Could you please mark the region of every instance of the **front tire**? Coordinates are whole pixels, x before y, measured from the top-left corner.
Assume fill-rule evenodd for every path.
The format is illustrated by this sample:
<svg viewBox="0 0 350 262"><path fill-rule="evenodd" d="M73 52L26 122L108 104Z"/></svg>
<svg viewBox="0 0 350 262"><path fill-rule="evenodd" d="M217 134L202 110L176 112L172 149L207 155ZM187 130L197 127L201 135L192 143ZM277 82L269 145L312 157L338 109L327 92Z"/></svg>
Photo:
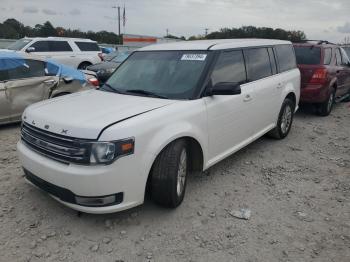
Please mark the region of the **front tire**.
<svg viewBox="0 0 350 262"><path fill-rule="evenodd" d="M183 200L185 193L187 177L189 169L189 158L186 140L177 140L168 145L158 156L152 168L151 175L151 194L152 198L156 203L166 207L175 208L180 205Z"/></svg>
<svg viewBox="0 0 350 262"><path fill-rule="evenodd" d="M282 139L286 137L288 135L292 125L293 121L295 105L291 99L287 98L286 98L283 103L279 114L276 127L268 133L269 136L276 139Z"/></svg>

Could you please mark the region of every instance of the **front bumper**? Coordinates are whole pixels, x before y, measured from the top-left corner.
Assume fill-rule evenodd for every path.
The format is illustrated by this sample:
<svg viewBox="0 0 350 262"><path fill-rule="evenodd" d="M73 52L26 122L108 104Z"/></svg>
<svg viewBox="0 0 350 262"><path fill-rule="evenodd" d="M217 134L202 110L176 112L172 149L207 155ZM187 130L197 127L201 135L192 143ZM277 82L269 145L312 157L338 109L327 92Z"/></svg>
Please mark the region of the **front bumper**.
<svg viewBox="0 0 350 262"><path fill-rule="evenodd" d="M18 154L22 165L25 170L41 180L51 185L65 190L75 196L91 197L104 196L121 193L123 194L123 198L121 202L115 205L96 207L78 205L72 201L52 192L37 184L36 186L44 190L60 202L76 210L88 213L111 213L128 209L143 203L145 186L147 180L147 176L137 164L133 155L127 156L119 159L111 165L91 166L75 165L71 164L67 165L47 158L29 149L23 142L19 141L17 145ZM28 180L34 185L33 181Z"/></svg>
<svg viewBox="0 0 350 262"><path fill-rule="evenodd" d="M329 92L328 88L323 85L307 85L301 89L300 102L309 103L321 103L327 100L329 93Z"/></svg>

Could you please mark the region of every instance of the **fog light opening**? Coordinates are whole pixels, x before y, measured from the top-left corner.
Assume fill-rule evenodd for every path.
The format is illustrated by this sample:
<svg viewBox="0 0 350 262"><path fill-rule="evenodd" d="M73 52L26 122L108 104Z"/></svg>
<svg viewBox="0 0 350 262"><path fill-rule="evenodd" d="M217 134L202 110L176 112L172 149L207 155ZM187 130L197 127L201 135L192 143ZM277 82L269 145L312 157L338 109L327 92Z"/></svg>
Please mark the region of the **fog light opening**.
<svg viewBox="0 0 350 262"><path fill-rule="evenodd" d="M97 197L87 197L75 196L76 203L79 205L96 207L101 206L106 206L111 205L117 202L116 199L117 201L116 195L109 195L111 196Z"/></svg>

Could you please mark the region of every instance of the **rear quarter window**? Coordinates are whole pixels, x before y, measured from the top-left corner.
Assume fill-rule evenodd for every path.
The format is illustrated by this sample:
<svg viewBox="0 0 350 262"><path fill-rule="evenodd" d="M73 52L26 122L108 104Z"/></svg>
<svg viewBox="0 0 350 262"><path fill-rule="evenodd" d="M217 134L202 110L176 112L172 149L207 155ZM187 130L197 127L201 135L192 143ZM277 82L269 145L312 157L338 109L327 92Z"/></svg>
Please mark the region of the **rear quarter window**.
<svg viewBox="0 0 350 262"><path fill-rule="evenodd" d="M295 47L295 51L297 62L298 64L309 65L316 65L320 64L321 58L321 49L320 47L308 46L303 46L299 47L297 46Z"/></svg>
<svg viewBox="0 0 350 262"><path fill-rule="evenodd" d="M90 42L75 42L75 43L81 51L100 51L100 49L98 45L96 44L98 43Z"/></svg>
<svg viewBox="0 0 350 262"><path fill-rule="evenodd" d="M296 60L294 50L292 45L276 45L275 48L280 72L284 72L296 68Z"/></svg>

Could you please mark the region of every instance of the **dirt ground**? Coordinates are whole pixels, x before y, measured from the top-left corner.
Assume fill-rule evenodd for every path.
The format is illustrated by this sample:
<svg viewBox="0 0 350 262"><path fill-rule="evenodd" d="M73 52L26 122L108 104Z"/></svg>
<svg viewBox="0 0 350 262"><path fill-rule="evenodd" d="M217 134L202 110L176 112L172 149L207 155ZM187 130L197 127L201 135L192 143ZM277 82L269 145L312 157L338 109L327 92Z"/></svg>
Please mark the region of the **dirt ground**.
<svg viewBox="0 0 350 262"><path fill-rule="evenodd" d="M177 210L164 209L147 200L144 205L125 212L106 215L83 215L79 217L76 212L62 205L26 183L16 154L16 143L19 138L19 125L0 127L0 261L244 261L248 262L301 261L319 261L350 262L350 103L342 103L335 106L333 113L327 118L318 117L312 114L312 108L304 108L297 113L291 133L285 140L277 141L267 138L262 138L201 174L195 174L190 177L184 202ZM245 207L252 212L249 220L236 219L230 213Z"/></svg>

